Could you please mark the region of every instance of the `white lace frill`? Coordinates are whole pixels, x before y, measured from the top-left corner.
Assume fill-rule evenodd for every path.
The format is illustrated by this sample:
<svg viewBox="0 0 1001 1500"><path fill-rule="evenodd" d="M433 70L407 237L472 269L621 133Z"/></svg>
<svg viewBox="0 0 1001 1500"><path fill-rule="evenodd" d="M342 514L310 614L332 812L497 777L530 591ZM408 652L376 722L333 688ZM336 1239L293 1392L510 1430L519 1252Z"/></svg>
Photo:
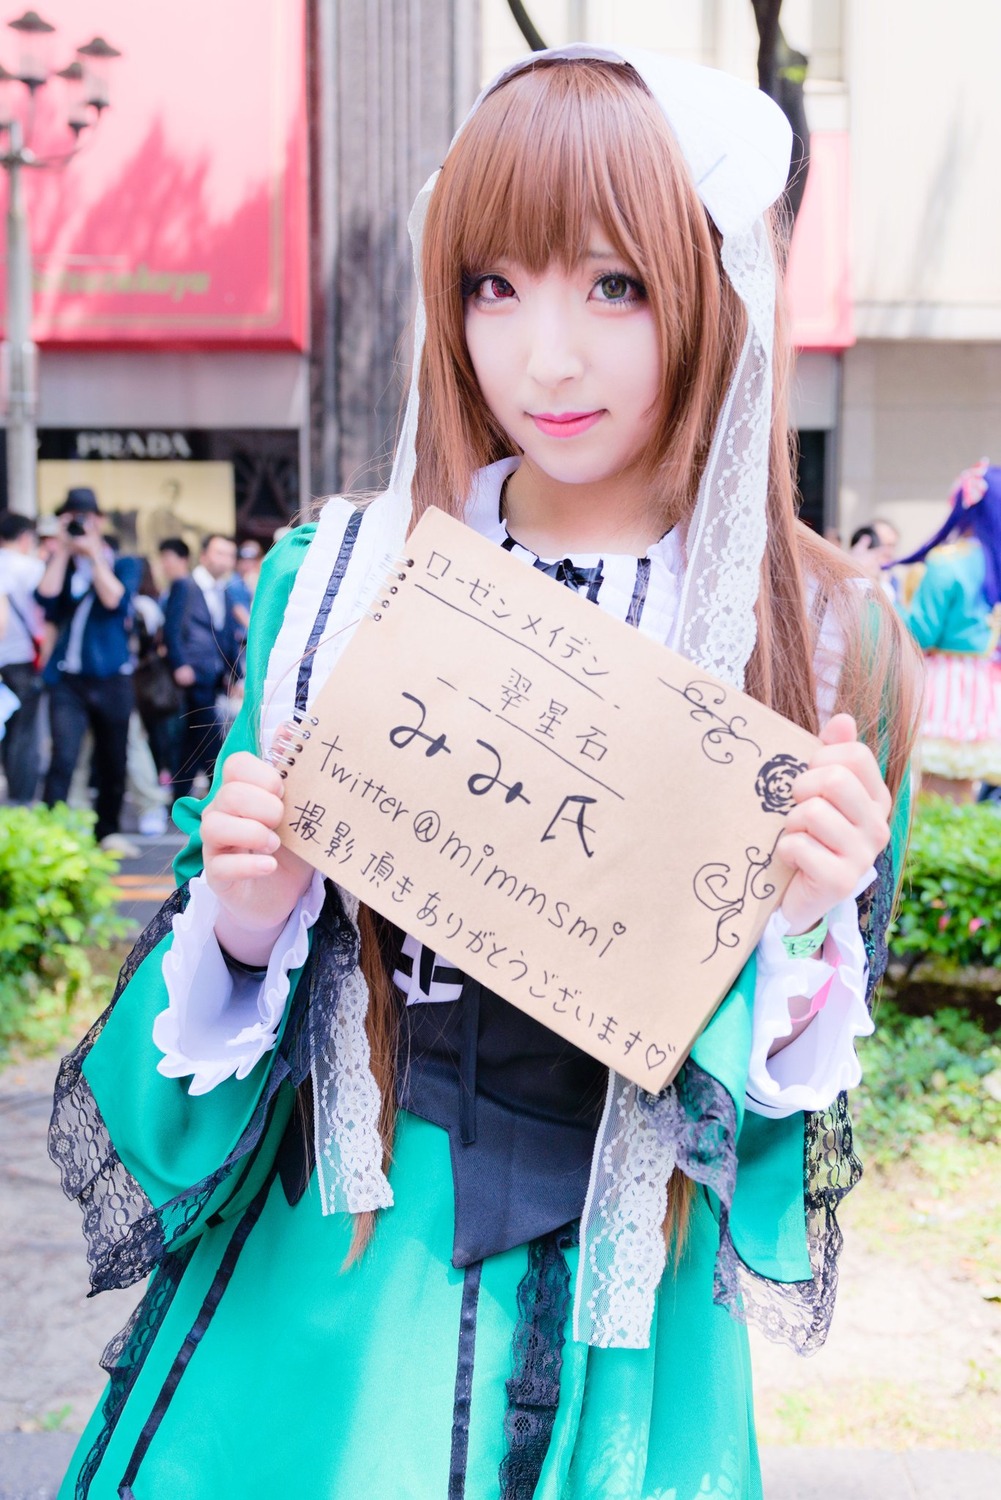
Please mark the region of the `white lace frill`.
<svg viewBox="0 0 1001 1500"><path fill-rule="evenodd" d="M289 993L291 972L306 962L310 930L325 900L323 878L316 872L308 890L295 907L274 946L263 981L233 973L227 965L214 932L220 904L201 874L191 879L188 905L172 920L173 941L163 960L163 973L170 1004L154 1020L153 1041L164 1055L156 1066L162 1075L175 1078L191 1077L190 1095L203 1095L227 1078L243 1079L274 1045Z"/></svg>
<svg viewBox="0 0 1001 1500"><path fill-rule="evenodd" d="M859 927L855 896L836 905L829 915L824 958L789 959L781 939L789 933L789 923L779 910L771 915L757 950L758 972L753 1015L752 1042L746 1102L747 1110L773 1118L826 1109L841 1092L857 1086L862 1070L855 1049L855 1039L872 1034L874 1025L865 1002L867 963ZM788 1002L796 996L812 999L827 984L830 990L823 1006L797 1038L769 1058L769 1051L776 1041L789 1036L793 1028ZM872 869L859 885L859 894L876 878Z"/></svg>
<svg viewBox="0 0 1001 1500"><path fill-rule="evenodd" d="M315 1151L322 1212L327 1215L343 1211L356 1213L391 1207L394 1195L383 1169L383 1145L379 1127L381 1096L371 1068L371 1056L365 1022L370 996L362 970L357 966L343 981L326 1040L314 1038L311 1065L314 1099ZM341 890L341 899L348 919L357 928L358 899Z"/></svg>
<svg viewBox="0 0 1001 1500"><path fill-rule="evenodd" d="M666 1208L666 1188L676 1161L675 1147L661 1142L648 1116L637 1108L638 1086L611 1071L580 1231L580 1252L574 1302L574 1340L604 1348L644 1348L649 1346L655 1299L666 1261L666 1246L662 1227Z"/></svg>

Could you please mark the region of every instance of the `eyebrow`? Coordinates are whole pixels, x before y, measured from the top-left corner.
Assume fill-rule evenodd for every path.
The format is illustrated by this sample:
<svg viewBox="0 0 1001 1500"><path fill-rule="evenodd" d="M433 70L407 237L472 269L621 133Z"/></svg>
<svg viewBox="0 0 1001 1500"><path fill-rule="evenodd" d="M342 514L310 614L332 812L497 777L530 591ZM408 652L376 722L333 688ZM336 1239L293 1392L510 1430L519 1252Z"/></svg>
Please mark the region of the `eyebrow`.
<svg viewBox="0 0 1001 1500"><path fill-rule="evenodd" d="M610 247L590 248L587 253L587 258L592 260L609 259L616 258L617 252Z"/></svg>

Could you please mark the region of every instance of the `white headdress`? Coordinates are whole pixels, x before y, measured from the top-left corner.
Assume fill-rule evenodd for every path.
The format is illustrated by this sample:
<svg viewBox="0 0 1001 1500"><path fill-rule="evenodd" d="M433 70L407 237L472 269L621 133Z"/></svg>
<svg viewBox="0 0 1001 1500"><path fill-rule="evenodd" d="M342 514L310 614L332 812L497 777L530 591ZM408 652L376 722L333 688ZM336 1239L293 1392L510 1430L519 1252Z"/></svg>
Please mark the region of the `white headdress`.
<svg viewBox="0 0 1001 1500"><path fill-rule="evenodd" d="M755 640L755 605L766 536L766 502L771 419L775 265L762 217L786 186L792 134L785 116L765 94L728 74L647 52L576 45L534 53L505 69L479 94L465 125L488 95L513 75L542 61L590 58L632 67L653 95L676 136L697 193L721 235L721 264L747 311L746 338L722 408L688 534L686 570L675 635L671 644L695 663L740 687ZM421 282L421 245L427 208L437 177L435 172L419 193L409 219L417 283L414 360L406 411L389 487L407 509L414 472L419 399L418 382L425 331L425 312Z"/></svg>
<svg viewBox="0 0 1001 1500"><path fill-rule="evenodd" d="M644 52L577 45L532 54L505 70L482 92L471 112L508 77L541 61L591 59L633 67L661 108L681 147L694 187L721 236L721 262L747 313L746 336L719 417L687 536L686 566L676 627L670 644L699 666L739 687L755 642L755 607L765 541L771 407L775 266L763 216L785 187L791 148L791 128L771 99L728 74ZM636 1347L648 1343L655 1293L664 1265L664 1188L674 1166L673 1149L659 1138L652 1109L639 1109L637 1087L612 1073L582 1223L574 1318L576 1338L597 1345ZM413 370L406 410L388 492L376 503L383 523L364 527L327 623L327 637L316 657L315 677L321 684L349 637L345 627L359 617L385 557L398 555L410 522L419 404L419 374L426 327L421 275L421 249L425 215L438 173L420 191L409 219L417 282ZM376 1099L349 1107L355 1127L363 1115L367 1129L343 1129L347 1075L343 1063L314 1059L314 1072L322 1072L333 1152L330 1182L346 1174L356 1184L376 1184L342 1198L334 1187L324 1208L374 1209L392 1201L381 1171ZM281 641L287 627L293 660L302 652L295 607L298 591L310 592L308 560L300 571L265 693L264 744L285 712ZM340 1049L371 1082L362 1003ZM326 577L324 560L316 559L321 593ZM654 1104L673 1107L670 1092Z"/></svg>

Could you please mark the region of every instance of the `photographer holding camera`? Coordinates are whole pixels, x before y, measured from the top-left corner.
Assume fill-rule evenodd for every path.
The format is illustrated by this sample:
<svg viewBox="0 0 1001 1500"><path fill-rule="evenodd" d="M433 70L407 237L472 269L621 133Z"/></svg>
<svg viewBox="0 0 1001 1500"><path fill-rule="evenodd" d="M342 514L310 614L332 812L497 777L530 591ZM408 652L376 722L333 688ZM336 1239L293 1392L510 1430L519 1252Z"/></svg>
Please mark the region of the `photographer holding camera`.
<svg viewBox="0 0 1001 1500"><path fill-rule="evenodd" d="M44 800L49 806L66 799L87 726L93 734L96 795L96 838L110 848L117 837L124 787L129 718L134 705L133 664L129 641L133 596L138 583L140 566L137 558L116 558L102 536L102 515L93 489L74 487L56 512L61 524L52 555L35 593L46 619L59 630L57 641L43 676L49 688L52 756L44 787Z"/></svg>

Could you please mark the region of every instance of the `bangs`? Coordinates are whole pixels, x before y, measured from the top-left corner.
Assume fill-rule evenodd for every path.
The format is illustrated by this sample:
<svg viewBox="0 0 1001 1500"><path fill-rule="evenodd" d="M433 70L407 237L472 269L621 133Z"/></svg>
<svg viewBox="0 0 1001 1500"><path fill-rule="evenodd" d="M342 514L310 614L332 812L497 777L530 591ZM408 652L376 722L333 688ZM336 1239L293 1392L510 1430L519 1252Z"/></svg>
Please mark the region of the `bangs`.
<svg viewBox="0 0 1001 1500"><path fill-rule="evenodd" d="M641 232L642 182L665 178L674 140L659 109L631 68L617 67L612 78L607 65L550 63L523 70L486 98L461 135L462 150L453 153L455 174L448 193L451 210L442 229L451 259L466 274L478 272L499 258L511 258L537 274L553 261L570 268L586 259L596 222L609 235L614 250L629 259L640 274L646 271ZM637 105L648 128L637 130Z"/></svg>
<svg viewBox="0 0 1001 1500"><path fill-rule="evenodd" d="M642 462L667 510L665 529L694 501L697 478L743 337L743 307L721 270L714 234L666 116L633 69L601 60L538 62L498 84L463 128L446 159L428 203L420 266L427 326L421 355L415 514L426 504L462 506L475 470L515 450L482 397L464 338L468 281L510 260L539 275L554 263L571 272L587 260L596 228L644 286L662 360L662 379L653 434Z"/></svg>

